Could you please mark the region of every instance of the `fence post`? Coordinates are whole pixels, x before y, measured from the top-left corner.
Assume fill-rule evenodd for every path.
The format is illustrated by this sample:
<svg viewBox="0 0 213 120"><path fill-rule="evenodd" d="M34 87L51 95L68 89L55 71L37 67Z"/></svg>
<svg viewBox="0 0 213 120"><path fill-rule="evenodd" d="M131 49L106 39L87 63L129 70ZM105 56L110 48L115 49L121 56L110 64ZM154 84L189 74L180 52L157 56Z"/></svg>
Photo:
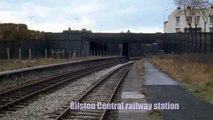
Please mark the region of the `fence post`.
<svg viewBox="0 0 213 120"><path fill-rule="evenodd" d="M19 48L19 59L21 62L22 59L21 48Z"/></svg>
<svg viewBox="0 0 213 120"><path fill-rule="evenodd" d="M32 58L31 48L30 50L29 48L29 60L33 59Z"/></svg>
<svg viewBox="0 0 213 120"><path fill-rule="evenodd" d="M65 50L63 49L62 53L63 51L63 59L65 59Z"/></svg>
<svg viewBox="0 0 213 120"><path fill-rule="evenodd" d="M51 52L52 56L52 59L54 59L54 50L52 48Z"/></svg>
<svg viewBox="0 0 213 120"><path fill-rule="evenodd" d="M45 49L45 59L47 59L47 49Z"/></svg>
<svg viewBox="0 0 213 120"><path fill-rule="evenodd" d="M7 58L9 62L10 60L10 50L11 49L7 48Z"/></svg>
<svg viewBox="0 0 213 120"><path fill-rule="evenodd" d="M77 57L76 56L76 50L74 50L72 57L73 58Z"/></svg>

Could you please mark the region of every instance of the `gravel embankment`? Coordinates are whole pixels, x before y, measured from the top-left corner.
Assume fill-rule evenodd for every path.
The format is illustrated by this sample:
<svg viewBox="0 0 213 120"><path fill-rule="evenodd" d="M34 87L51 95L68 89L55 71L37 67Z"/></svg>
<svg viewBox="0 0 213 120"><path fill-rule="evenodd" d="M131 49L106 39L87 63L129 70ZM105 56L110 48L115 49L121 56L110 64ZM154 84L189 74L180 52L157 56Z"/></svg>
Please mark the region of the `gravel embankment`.
<svg viewBox="0 0 213 120"><path fill-rule="evenodd" d="M75 67L68 66L62 69L63 68L46 71L38 72L33 72L30 74L21 75L17 76L12 76L8 78L6 78L0 79L0 93L5 91L10 90L15 88L20 87L24 84L25 85L36 82L39 80L46 78L53 75L59 74L70 71L70 72L75 70L81 67L80 65L78 66L73 66Z"/></svg>
<svg viewBox="0 0 213 120"><path fill-rule="evenodd" d="M82 91L86 89L93 83L98 80L98 79L114 69L115 69L122 65L118 65L113 67L94 73L89 75L88 76L77 80L63 88L52 93L47 95L41 95L39 96L39 100L32 103L25 107L14 112L10 114L6 114L1 120L16 120L27 119L32 120L49 119L49 114L50 114L59 109L66 103L76 98Z"/></svg>

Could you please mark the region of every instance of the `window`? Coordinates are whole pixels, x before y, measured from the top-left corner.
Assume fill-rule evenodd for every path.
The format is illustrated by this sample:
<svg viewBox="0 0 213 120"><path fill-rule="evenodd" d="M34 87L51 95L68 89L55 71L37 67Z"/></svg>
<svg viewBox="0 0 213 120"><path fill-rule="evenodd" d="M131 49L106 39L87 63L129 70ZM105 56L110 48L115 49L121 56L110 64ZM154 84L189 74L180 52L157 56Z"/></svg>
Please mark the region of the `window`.
<svg viewBox="0 0 213 120"><path fill-rule="evenodd" d="M192 29L188 28L184 28L184 32L202 32L202 29L200 28L190 28Z"/></svg>
<svg viewBox="0 0 213 120"><path fill-rule="evenodd" d="M176 28L176 32L181 32L180 29L181 28Z"/></svg>
<svg viewBox="0 0 213 120"><path fill-rule="evenodd" d="M188 28L184 28L184 32L190 32L190 29Z"/></svg>
<svg viewBox="0 0 213 120"><path fill-rule="evenodd" d="M211 28L213 27L209 28L209 32L213 32L213 28Z"/></svg>
<svg viewBox="0 0 213 120"><path fill-rule="evenodd" d="M196 24L199 25L200 25L200 16L196 16Z"/></svg>
<svg viewBox="0 0 213 120"><path fill-rule="evenodd" d="M180 17L178 15L176 18L176 26L180 26Z"/></svg>
<svg viewBox="0 0 213 120"><path fill-rule="evenodd" d="M210 20L209 20L211 25L213 25L213 16L210 16Z"/></svg>

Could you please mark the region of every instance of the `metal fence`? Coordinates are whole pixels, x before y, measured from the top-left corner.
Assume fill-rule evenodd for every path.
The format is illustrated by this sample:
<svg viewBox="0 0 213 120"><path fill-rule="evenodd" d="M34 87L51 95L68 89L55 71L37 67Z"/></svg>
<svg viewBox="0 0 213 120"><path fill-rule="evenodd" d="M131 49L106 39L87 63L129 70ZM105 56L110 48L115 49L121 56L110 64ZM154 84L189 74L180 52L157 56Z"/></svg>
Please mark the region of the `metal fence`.
<svg viewBox="0 0 213 120"><path fill-rule="evenodd" d="M180 42L179 47L179 51L182 53L208 53L213 52L213 33L179 33L179 40Z"/></svg>
<svg viewBox="0 0 213 120"><path fill-rule="evenodd" d="M0 40L0 60L20 59L27 59L46 58L69 58L74 56L81 57L87 56L89 54L86 49L87 48L82 48L82 46L80 42L69 41L65 41L47 40Z"/></svg>
<svg viewBox="0 0 213 120"><path fill-rule="evenodd" d="M47 58L51 57L52 58L66 58L74 56L84 56L98 54L102 55L109 54L109 55L115 53L119 51L118 44L107 44L107 51L91 51L89 43L85 40L80 39L76 40L0 40L0 60L7 59L24 59ZM151 39L150 36L152 36L152 40L156 39L157 44L155 44L150 47L150 44L138 43L129 43L130 45L128 48L128 54L134 56L140 56L154 50L154 54L162 50L168 53L208 53L213 52L213 33L199 33L172 33L158 34L154 34L144 35L143 40L145 39L147 40Z"/></svg>

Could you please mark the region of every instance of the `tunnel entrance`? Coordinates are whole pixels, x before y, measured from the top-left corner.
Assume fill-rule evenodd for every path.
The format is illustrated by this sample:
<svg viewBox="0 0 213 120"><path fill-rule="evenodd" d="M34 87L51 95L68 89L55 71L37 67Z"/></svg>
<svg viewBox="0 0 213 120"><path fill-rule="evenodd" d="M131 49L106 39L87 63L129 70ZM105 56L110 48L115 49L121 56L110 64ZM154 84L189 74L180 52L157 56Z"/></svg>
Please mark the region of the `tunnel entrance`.
<svg viewBox="0 0 213 120"><path fill-rule="evenodd" d="M128 48L128 43L123 43L122 46L122 56L128 57L128 51L129 53Z"/></svg>
<svg viewBox="0 0 213 120"><path fill-rule="evenodd" d="M108 54L107 53L107 49L108 51L107 46L107 45L103 43L93 42L91 42L90 45L90 54L94 56L99 56Z"/></svg>
<svg viewBox="0 0 213 120"><path fill-rule="evenodd" d="M124 56L128 58L129 56L129 43L119 43L121 44L115 43L104 43L94 42L90 42L89 45L90 55L95 56L99 56L104 55L102 56L109 55L117 55Z"/></svg>

